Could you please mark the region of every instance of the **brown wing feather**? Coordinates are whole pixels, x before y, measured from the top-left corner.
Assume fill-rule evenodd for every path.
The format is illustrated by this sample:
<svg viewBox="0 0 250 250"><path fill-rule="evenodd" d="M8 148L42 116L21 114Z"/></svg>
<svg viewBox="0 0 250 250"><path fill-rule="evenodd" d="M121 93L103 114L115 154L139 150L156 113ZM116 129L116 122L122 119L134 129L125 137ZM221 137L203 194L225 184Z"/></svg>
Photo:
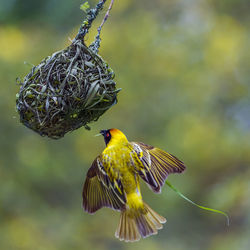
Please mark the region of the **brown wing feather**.
<svg viewBox="0 0 250 250"><path fill-rule="evenodd" d="M100 169L101 163L97 157L90 168L87 173L86 179L84 184L82 196L83 196L83 207L86 212L90 213L94 213L99 209L103 207L109 207L116 210L122 210L124 207L126 202L124 194L114 189L111 184L108 177L102 169Z"/></svg>
<svg viewBox="0 0 250 250"><path fill-rule="evenodd" d="M135 151L143 166L141 169L138 169L138 172L141 177L150 187L154 192L160 192L162 186L163 186L168 175L172 173L182 173L186 168L183 162L174 156L158 148L139 142L131 142L132 145Z"/></svg>

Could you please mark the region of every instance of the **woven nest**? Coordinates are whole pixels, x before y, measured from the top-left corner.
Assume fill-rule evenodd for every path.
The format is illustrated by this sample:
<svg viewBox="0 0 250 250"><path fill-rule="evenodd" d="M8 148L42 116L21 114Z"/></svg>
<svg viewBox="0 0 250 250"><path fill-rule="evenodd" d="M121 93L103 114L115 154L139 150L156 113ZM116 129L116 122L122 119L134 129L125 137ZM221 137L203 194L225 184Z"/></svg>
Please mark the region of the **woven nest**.
<svg viewBox="0 0 250 250"><path fill-rule="evenodd" d="M20 83L20 91L17 95L16 106L20 116L20 121L26 126L43 136L47 136L54 139L58 139L64 136L67 132L72 131L82 126L89 129L88 123L95 121L106 111L117 102L117 93L116 84L114 81L114 74L112 70L104 60L96 53L92 49L85 46L83 39L76 38L70 46L63 50L57 52L43 60L38 66L33 67L30 73Z"/></svg>

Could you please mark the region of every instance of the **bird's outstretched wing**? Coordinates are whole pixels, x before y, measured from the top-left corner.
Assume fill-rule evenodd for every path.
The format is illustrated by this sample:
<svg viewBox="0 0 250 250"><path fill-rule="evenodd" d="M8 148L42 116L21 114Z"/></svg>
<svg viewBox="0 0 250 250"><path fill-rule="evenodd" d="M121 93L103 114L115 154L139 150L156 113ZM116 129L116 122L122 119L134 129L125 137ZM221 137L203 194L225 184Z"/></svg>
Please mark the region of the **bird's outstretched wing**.
<svg viewBox="0 0 250 250"><path fill-rule="evenodd" d="M161 191L161 187L163 186L168 175L172 173L182 173L186 168L183 162L174 156L158 148L139 142L131 142L133 149L136 153L137 156L141 162L141 167L136 169L141 177L149 186L154 192L158 193Z"/></svg>
<svg viewBox="0 0 250 250"><path fill-rule="evenodd" d="M121 210L125 207L126 199L124 194L121 190L123 191L121 186L118 191L110 181L108 177L105 173L101 162L98 157L97 157L92 164L90 168L87 173L86 179L84 184L82 196L83 196L83 207L86 212L90 213L94 213L99 209L103 207L109 207L116 210Z"/></svg>

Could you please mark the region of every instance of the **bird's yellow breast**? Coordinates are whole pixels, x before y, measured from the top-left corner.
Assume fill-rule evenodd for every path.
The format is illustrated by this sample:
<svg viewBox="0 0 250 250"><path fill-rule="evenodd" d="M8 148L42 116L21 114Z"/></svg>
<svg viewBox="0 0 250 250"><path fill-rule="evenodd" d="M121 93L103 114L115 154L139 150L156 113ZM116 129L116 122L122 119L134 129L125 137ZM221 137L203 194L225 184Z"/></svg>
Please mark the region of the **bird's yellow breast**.
<svg viewBox="0 0 250 250"><path fill-rule="evenodd" d="M133 167L132 169L133 164L131 155L131 151L127 145L121 145L123 146L117 145L109 145L103 152L101 156L102 157L102 161L104 168L107 173L111 172L110 178L114 175L115 179L118 174L120 178L121 177L127 172L133 172Z"/></svg>
<svg viewBox="0 0 250 250"><path fill-rule="evenodd" d="M136 163L134 159L135 157L134 152L131 148L131 146L129 143L125 143L121 145L109 145L103 152L101 156L103 165L105 170L111 181L121 180L125 194L128 196L133 194L141 198L139 183L138 175L135 170L135 165Z"/></svg>

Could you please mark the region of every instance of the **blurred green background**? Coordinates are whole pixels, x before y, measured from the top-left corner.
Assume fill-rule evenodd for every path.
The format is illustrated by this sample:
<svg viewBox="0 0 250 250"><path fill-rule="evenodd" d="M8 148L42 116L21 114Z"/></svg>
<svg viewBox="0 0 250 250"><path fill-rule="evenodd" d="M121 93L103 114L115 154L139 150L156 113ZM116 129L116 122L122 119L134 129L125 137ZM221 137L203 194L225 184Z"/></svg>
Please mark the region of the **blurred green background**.
<svg viewBox="0 0 250 250"><path fill-rule="evenodd" d="M51 0L0 0L0 181L0 249L6 250L19 249L25 250L116 249L135 249L152 250L157 249L180 250L194 249L219 250L248 250L250 245L250 111L250 4L249 0L130 0L116 1L110 17L103 30L100 53L115 71L117 84L123 89L119 96L119 102L94 124L90 133L82 128L57 141L41 137L19 123L19 118L15 110L15 95L19 88L15 84L16 76L24 77L30 70L30 63L36 65L45 57L69 44L69 37L73 39L85 14L78 8L83 1ZM119 213L105 208L90 216L81 209L81 192L86 172L93 160L104 148L103 138L93 136L101 130L113 127L120 128L131 140L140 141L160 147L177 156L186 163L187 169L183 175L170 175L169 180L187 196L198 203L225 211L231 216L231 224L228 228L223 216L200 210L183 200L166 186L161 195L155 195L143 184L143 196L145 201L168 220L159 234L132 244L121 242L113 236L119 220ZM86 42L91 43L105 12L96 22ZM97 1L89 1L92 7Z"/></svg>

